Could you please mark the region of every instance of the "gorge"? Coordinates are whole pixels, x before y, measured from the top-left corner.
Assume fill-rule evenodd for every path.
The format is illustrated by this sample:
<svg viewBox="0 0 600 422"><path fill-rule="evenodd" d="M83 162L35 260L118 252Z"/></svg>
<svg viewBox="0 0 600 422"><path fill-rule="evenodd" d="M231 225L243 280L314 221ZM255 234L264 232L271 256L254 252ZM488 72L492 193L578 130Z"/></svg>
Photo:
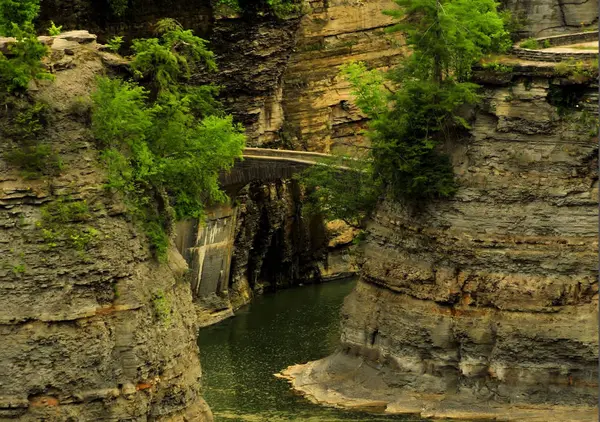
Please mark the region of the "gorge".
<svg viewBox="0 0 600 422"><path fill-rule="evenodd" d="M211 41L220 69L213 81L224 86L220 99L246 129L247 146L324 153L343 151L348 143L362 142L367 118L356 106L348 82L338 75L340 64L363 60L370 68L387 69L407 54L399 35L383 33L393 22L380 11L394 7L393 1L311 1L306 15L282 19L271 16L216 16L210 1L135 1L122 17L113 16L102 1L44 0L39 20L44 28L51 19L66 30L47 42L51 47L50 65L56 81L35 86L31 95L51 105L48 135L66 168L55 178L28 181L0 157L0 333L0 420L136 420L209 421L214 417L202 396L200 361L196 341L197 328L230 316L262 292L356 272L347 233L333 233L318 219L302 214L303 190L290 176L299 169L268 162L265 174L237 179L230 203L209 209L207 221L180 221L170 245L167 264L153 261L144 237L125 214L122 198L105 193L103 172L85 112L79 113L80 101L93 90L96 75L119 71L124 62L101 48L92 34L67 30L85 28L105 43L112 35L146 36L157 17L172 16ZM590 421L597 417L597 189L597 75L566 73L559 64L511 58L500 62L504 67L483 66L474 72L474 81L482 85L483 103L467 113L472 130L444 148L451 158L460 188L455 198L415 207L382 200L367 225L359 281L343 304L340 347L329 357L284 370L294 388L316 402L338 406L370 405L391 413L468 419ZM543 36L575 31L597 22L596 3L564 4L543 0L505 3L512 10L532 16L520 29L523 35ZM85 217L66 225L93 235L83 252L75 247L49 247L42 228L44 206L64 202L86 203ZM209 76L200 73L192 78L202 84ZM11 145L0 145L3 158ZM3 116L3 129L13 116Z"/></svg>

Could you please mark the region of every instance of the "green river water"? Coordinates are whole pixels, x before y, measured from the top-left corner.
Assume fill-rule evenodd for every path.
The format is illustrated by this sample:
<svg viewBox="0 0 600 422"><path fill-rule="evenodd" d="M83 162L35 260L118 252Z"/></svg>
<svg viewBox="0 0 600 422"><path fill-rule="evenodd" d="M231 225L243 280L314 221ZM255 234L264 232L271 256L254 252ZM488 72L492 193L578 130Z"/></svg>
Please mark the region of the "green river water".
<svg viewBox="0 0 600 422"><path fill-rule="evenodd" d="M199 336L203 374L204 396L214 413L216 421L293 421L332 422L352 420L359 421L426 421L413 417L376 415L330 408L313 404L290 391L289 383L272 375L291 365L318 359L326 356L336 350L340 332L339 312L344 298L354 288L355 280L343 280L323 284L294 288L259 297L248 307L239 311L235 317L201 330Z"/></svg>

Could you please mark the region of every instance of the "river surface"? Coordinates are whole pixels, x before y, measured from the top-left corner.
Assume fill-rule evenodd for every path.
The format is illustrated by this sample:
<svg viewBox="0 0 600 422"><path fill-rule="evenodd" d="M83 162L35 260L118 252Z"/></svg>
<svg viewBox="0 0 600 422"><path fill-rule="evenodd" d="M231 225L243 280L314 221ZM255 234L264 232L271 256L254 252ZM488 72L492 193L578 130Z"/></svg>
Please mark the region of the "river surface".
<svg viewBox="0 0 600 422"><path fill-rule="evenodd" d="M344 298L354 287L356 280L350 279L323 284L292 288L256 298L252 304L236 313L235 317L200 330L199 339L203 376L204 396L214 413L216 421L245 421L270 422L287 421L334 422L351 420L360 421L427 421L413 417L376 415L330 408L313 404L292 392L287 382L272 375L291 365L318 359L330 354L337 348L340 332L340 309Z"/></svg>

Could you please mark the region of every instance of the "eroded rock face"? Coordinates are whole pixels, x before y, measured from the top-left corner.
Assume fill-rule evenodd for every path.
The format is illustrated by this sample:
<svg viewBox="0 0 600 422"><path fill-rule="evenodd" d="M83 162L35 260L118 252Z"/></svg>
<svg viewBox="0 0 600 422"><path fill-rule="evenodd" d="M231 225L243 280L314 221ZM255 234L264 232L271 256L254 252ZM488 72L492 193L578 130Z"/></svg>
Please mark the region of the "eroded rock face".
<svg viewBox="0 0 600 422"><path fill-rule="evenodd" d="M385 69L397 63L403 55L403 50L397 47L401 39L399 34L387 35L384 30L394 22L390 17L382 14L383 10L397 8L393 0L361 1L332 0L311 2L312 11L302 19L297 36L297 43L283 78L283 92L281 102L285 117L279 139L280 144L295 149L304 149L324 152L343 151L347 142L358 143L366 123L365 117L354 104L349 84L340 74L339 66L354 61L363 61L372 69Z"/></svg>
<svg viewBox="0 0 600 422"><path fill-rule="evenodd" d="M249 302L254 292L260 292L310 282L321 281L318 263L325 255L324 245L325 233L319 219L302 216L301 191L297 182L292 180L267 184L254 183L247 186L238 197L239 204L234 254L232 261L229 289L232 305L236 309Z"/></svg>
<svg viewBox="0 0 600 422"><path fill-rule="evenodd" d="M417 208L386 202L381 204L369 225L362 277L356 289L344 302L342 348L335 356L287 370L296 388L316 400L343 405L375 405L392 412L454 417L496 417L500 420L553 420L584 421L597 420L597 276L597 139L591 132L597 119L593 104L588 111L576 111L596 102L595 86L564 86L565 81L521 73L507 86L486 86L484 106L477 112L470 135L449 148L461 188L455 199ZM557 88L579 93L578 102L559 114L555 105Z"/></svg>
<svg viewBox="0 0 600 422"><path fill-rule="evenodd" d="M49 105L49 122L39 135L61 156L63 167L58 176L25 181L16 169L0 158L0 338L0 420L90 421L109 420L212 421L211 413L200 394L200 367L196 337L196 325L189 284L183 279L188 265L172 247L167 265L158 265L150 255L146 239L126 217L120 198L110 196L104 188L105 178L87 119L88 96L94 85L96 75L105 70L93 39L79 33L46 40L52 47L50 68L55 72L56 80L32 88L34 98ZM56 226L49 227L41 214L44 206L80 204L78 216ZM0 157L15 146L8 135L0 146Z"/></svg>
<svg viewBox="0 0 600 422"><path fill-rule="evenodd" d="M530 36L537 37L541 36L562 34L566 32L576 32L580 31L584 28L596 25L598 21L598 0L586 0L574 2L564 2L557 0L504 0L500 2L517 17L521 20L522 25L521 29L523 36Z"/></svg>

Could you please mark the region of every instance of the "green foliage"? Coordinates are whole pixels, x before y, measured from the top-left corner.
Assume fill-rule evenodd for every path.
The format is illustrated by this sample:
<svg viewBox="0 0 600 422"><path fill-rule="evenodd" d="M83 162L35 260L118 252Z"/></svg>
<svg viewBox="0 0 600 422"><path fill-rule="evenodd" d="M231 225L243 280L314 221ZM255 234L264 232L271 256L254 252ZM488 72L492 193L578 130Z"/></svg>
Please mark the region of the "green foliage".
<svg viewBox="0 0 600 422"><path fill-rule="evenodd" d="M163 290L161 290L154 294L151 301L154 315L159 321L167 326L170 326L171 320L172 307L171 303L167 298Z"/></svg>
<svg viewBox="0 0 600 422"><path fill-rule="evenodd" d="M215 15L225 16L233 14L238 14L242 12L242 8L237 0L217 0L213 2L214 6Z"/></svg>
<svg viewBox="0 0 600 422"><path fill-rule="evenodd" d="M299 176L299 180L306 187L307 197L306 211L312 214L320 214L328 220L340 219L353 226L357 227L361 226L374 208L382 192L382 181L374 176L371 157L368 150L361 148L353 148L348 156L336 156L308 169ZM387 112L387 91L383 89L384 75L376 70L368 71L363 63L352 63L341 67L341 72L350 81L357 104L363 112L373 118L383 115ZM354 188L348 190L349 185Z"/></svg>
<svg viewBox="0 0 600 422"><path fill-rule="evenodd" d="M577 61L572 58L557 64L555 67L555 73L561 76L568 77L574 80L581 80L583 81L592 78L596 78L598 75L598 60L588 61Z"/></svg>
<svg viewBox="0 0 600 422"><path fill-rule="evenodd" d="M9 164L19 168L23 177L29 179L38 178L45 175L57 175L63 167L59 156L55 153L50 144L46 143L43 138L43 132L46 122L47 106L41 102L30 104L26 102L9 101L4 105L9 110L8 117L11 121L1 130L5 140L13 140L14 147L6 153L4 157Z"/></svg>
<svg viewBox="0 0 600 422"><path fill-rule="evenodd" d="M356 105L367 115L372 118L376 118L384 114L388 111L388 96L389 92L384 88L385 75L381 72L377 70L368 70L363 62L354 62L340 66L340 72L350 83L353 89L352 92L355 98Z"/></svg>
<svg viewBox="0 0 600 422"><path fill-rule="evenodd" d="M360 157L369 163L359 175L343 182L352 189L345 188L340 176L331 174L332 167L311 169L307 184L313 187L317 197L314 202L326 215L333 206L338 210L334 217L350 220L353 214L356 222L365 218L360 213L362 205L368 211L372 206L359 204L365 198L367 204L372 204L384 189L395 199L414 201L452 196L458 190L450 161L440 150L441 145L469 127L468 123L459 113L460 106L478 103L477 85L468 82L474 65L486 54L506 51L512 44L494 0L395 0L400 9L383 12L398 20L389 30L404 32L407 45L412 48L412 53L386 75L394 89L389 89L384 83L385 77L380 72L367 70L364 64L358 63L342 66L341 71L351 84L358 107L371 119L367 135L371 143L368 157ZM495 70L509 71L508 67L496 63Z"/></svg>
<svg viewBox="0 0 600 422"><path fill-rule="evenodd" d="M9 52L6 56L0 52L0 95L10 94L27 89L30 81L33 79L53 79L52 75L46 71L41 61L46 56L48 51L47 47L40 43L34 33L27 30L22 30L14 25L12 33L16 40L14 44L9 45Z"/></svg>
<svg viewBox="0 0 600 422"><path fill-rule="evenodd" d="M437 147L446 135L461 129L468 128L467 122L455 113L458 107L464 104L473 104L479 99L475 93L476 85L468 83L455 83L447 81L439 85L432 81L413 80L405 81L402 87L391 96L394 104L390 112L372 121L370 125L370 135L373 148L374 171L389 187L393 197L409 199L444 197L452 196L456 190L452 168L448 159L438 151Z"/></svg>
<svg viewBox="0 0 600 422"><path fill-rule="evenodd" d="M216 15L224 15L243 13L253 13L262 14L267 13L272 14L281 19L284 19L302 14L304 10L302 2L297 0L261 0L257 1L253 0L213 0Z"/></svg>
<svg viewBox="0 0 600 422"><path fill-rule="evenodd" d="M181 82L187 80L194 71L205 68L211 71L216 71L216 64L214 60L214 53L206 48L207 41L194 35L191 30L184 30L174 19L163 19L157 23L157 32L161 34L161 39L153 38L132 41L135 55L131 63L131 67L139 80L148 84L154 97L178 90Z"/></svg>
<svg viewBox="0 0 600 422"><path fill-rule="evenodd" d="M43 239L49 248L53 248L57 247L62 243L68 245L73 248L79 253L83 254L91 246L93 241L99 237L99 231L92 227L81 225L92 218L88 204L84 201L74 201L68 198L67 199L61 198L46 205L41 209L42 219L36 225L41 230Z"/></svg>
<svg viewBox="0 0 600 422"><path fill-rule="evenodd" d="M498 12L504 23L504 27L510 35L512 42L518 41L520 37L520 33L528 26L530 22L526 14L522 12L518 13L513 13L511 10L505 9Z"/></svg>
<svg viewBox="0 0 600 422"><path fill-rule="evenodd" d="M266 0L268 5L276 16L281 19L301 14L303 10L301 2L290 0Z"/></svg>
<svg viewBox="0 0 600 422"><path fill-rule="evenodd" d="M12 271L15 276L25 274L26 272L26 266L23 264L17 264L12 267Z"/></svg>
<svg viewBox="0 0 600 422"><path fill-rule="evenodd" d="M470 76L472 66L488 53L506 51L512 46L509 34L505 29L502 17L497 10L497 3L493 0L394 0L400 9L385 11L384 13L399 20L397 24L391 27L389 31L402 31L406 36L406 42L413 50L413 54L403 62L401 67L406 74L415 76L422 80L429 79L439 82L443 79L452 79L465 82Z"/></svg>
<svg viewBox="0 0 600 422"><path fill-rule="evenodd" d="M118 52L122 45L124 41L124 37L122 36L113 36L109 41L107 45L108 49L113 52Z"/></svg>
<svg viewBox="0 0 600 422"><path fill-rule="evenodd" d="M540 49L540 45L538 40L534 38L528 38L520 43L520 47L522 48L535 50Z"/></svg>
<svg viewBox="0 0 600 422"><path fill-rule="evenodd" d="M69 105L68 112L73 116L78 117L83 119L87 122L89 120L92 106L91 98L87 96L78 96L73 99Z"/></svg>
<svg viewBox="0 0 600 422"><path fill-rule="evenodd" d="M488 70L492 70L496 72L505 73L510 73L514 70L513 66L507 65L505 65L499 62L494 61L492 62L488 62L481 65L482 68Z"/></svg>
<svg viewBox="0 0 600 422"><path fill-rule="evenodd" d="M392 31L403 31L406 35L407 44L412 47L413 53L388 75L399 87L388 99L393 103L388 112L378 116L371 122L369 134L373 148L374 171L388 186L394 197L411 199L445 197L453 195L456 189L451 165L447 157L440 153L438 145L455 133L468 128L468 123L456 111L465 104L475 104L479 99L476 93L478 86L467 81L471 75L473 65L486 54L506 51L512 44L494 0L395 0L401 9L384 13L401 20L392 27Z"/></svg>
<svg viewBox="0 0 600 422"><path fill-rule="evenodd" d="M162 38L134 41L135 56L131 62L137 77L144 85L117 79L99 78L96 92L92 96L93 104L92 129L103 150L102 157L108 169L108 187L124 192L131 213L142 225L152 245L156 256L160 259L165 257L168 245L168 236L173 218L201 217L206 203L222 201L227 198L218 185L218 172L232 168L235 158L241 156L245 141L242 127L233 123L231 116L225 116L214 96L219 88L212 86L191 86L186 83L192 71L200 68L215 69L213 53L206 49L205 41L184 30L174 20L163 20L156 26Z"/></svg>
<svg viewBox="0 0 600 422"><path fill-rule="evenodd" d="M32 23L39 13L40 7L40 0L0 0L0 36L18 36L20 32L20 28L32 27Z"/></svg>
<svg viewBox="0 0 600 422"><path fill-rule="evenodd" d="M327 220L333 220L340 219L352 226L358 227L362 226L374 208L382 192L380 181L374 180L371 161L357 159L357 153L350 157L335 157L309 168L297 177L306 189L307 199L305 209L310 214L320 214Z"/></svg>
<svg viewBox="0 0 600 422"><path fill-rule="evenodd" d="M5 158L10 164L20 168L22 177L26 179L35 179L45 175L55 176L62 170L63 166L61 159L54 151L50 145L41 143L41 144L28 145L23 147L13 149L6 154Z"/></svg>
<svg viewBox="0 0 600 422"><path fill-rule="evenodd" d="M108 0L112 11L115 16L119 17L123 15L128 8L129 2L129 0Z"/></svg>
<svg viewBox="0 0 600 422"><path fill-rule="evenodd" d="M58 28L53 21L51 21L51 25L48 29L49 35L51 36L55 36L60 35L60 34L62 30L62 26L58 26Z"/></svg>
<svg viewBox="0 0 600 422"><path fill-rule="evenodd" d="M88 204L84 201L75 201L60 199L45 205L42 209L42 220L45 225L50 226L66 224L72 222L81 222L89 220L91 216Z"/></svg>

